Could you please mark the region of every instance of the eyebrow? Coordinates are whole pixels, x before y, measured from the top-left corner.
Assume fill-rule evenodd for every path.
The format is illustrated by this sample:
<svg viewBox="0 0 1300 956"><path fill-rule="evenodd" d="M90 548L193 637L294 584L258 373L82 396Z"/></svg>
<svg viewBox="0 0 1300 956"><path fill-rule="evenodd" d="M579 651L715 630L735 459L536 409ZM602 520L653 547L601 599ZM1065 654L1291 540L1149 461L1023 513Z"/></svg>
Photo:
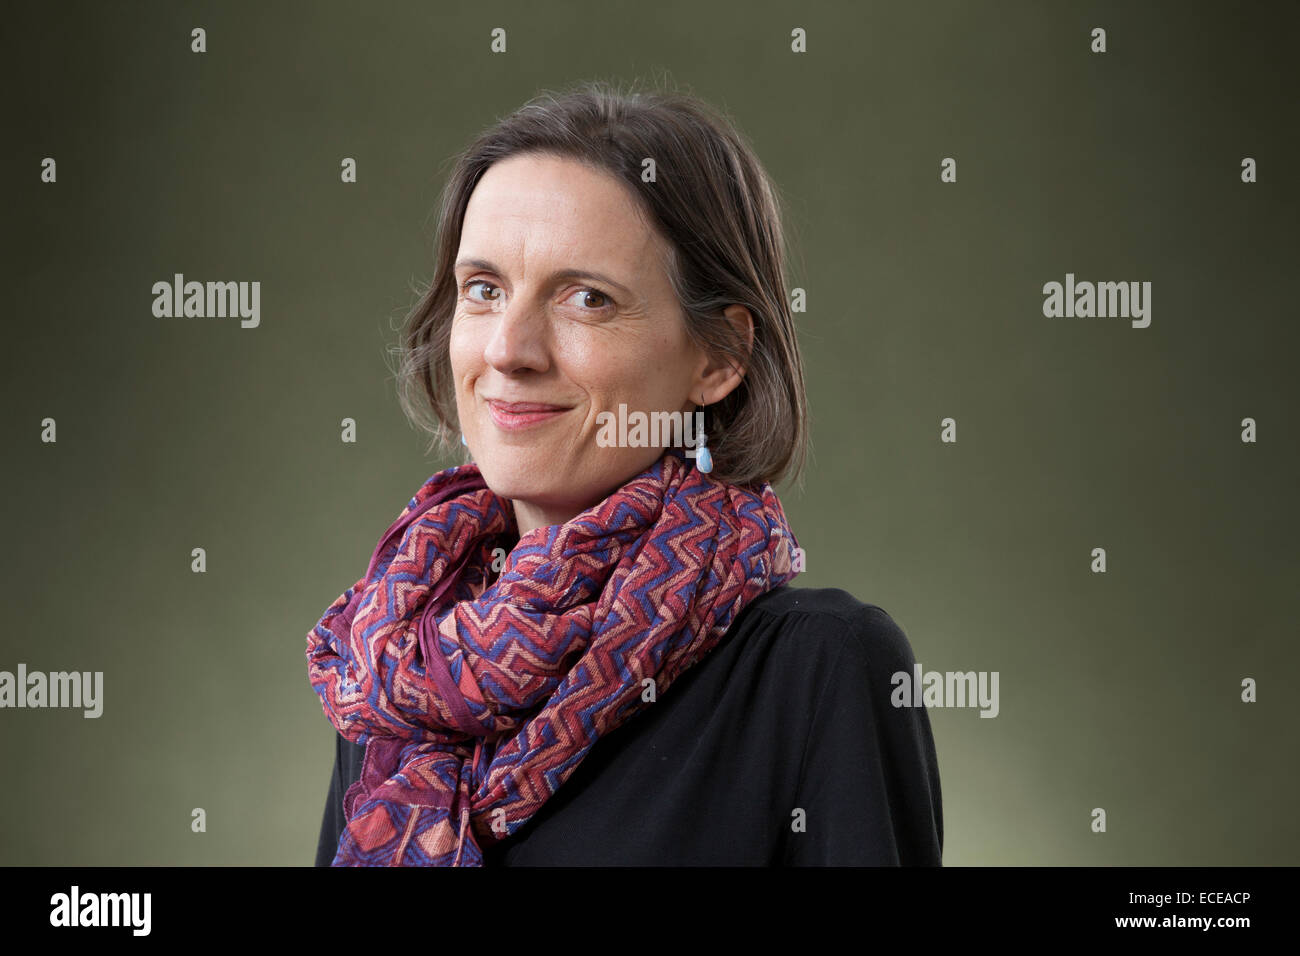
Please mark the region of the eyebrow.
<svg viewBox="0 0 1300 956"><path fill-rule="evenodd" d="M551 282L566 279L591 279L614 287L629 297L635 297L631 289L608 276L602 273L586 270L568 268L555 271L548 277ZM455 268L471 267L486 270L501 275L502 271L493 263L489 260L477 258L465 258L456 262Z"/></svg>

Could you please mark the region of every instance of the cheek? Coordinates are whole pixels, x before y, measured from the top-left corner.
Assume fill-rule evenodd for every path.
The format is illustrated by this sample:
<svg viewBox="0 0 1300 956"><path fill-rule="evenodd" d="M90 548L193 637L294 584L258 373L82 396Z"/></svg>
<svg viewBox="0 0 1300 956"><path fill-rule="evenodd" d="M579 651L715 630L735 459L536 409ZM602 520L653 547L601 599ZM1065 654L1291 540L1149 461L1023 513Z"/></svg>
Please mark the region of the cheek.
<svg viewBox="0 0 1300 956"><path fill-rule="evenodd" d="M481 350L475 351L475 344L465 330L463 324L457 323L452 326L448 343L448 354L454 377L458 380L475 365L476 356L481 356Z"/></svg>
<svg viewBox="0 0 1300 956"><path fill-rule="evenodd" d="M602 329L577 328L564 330L556 339L556 355L569 378L583 383L590 391L629 397L653 396L681 376L686 360L672 342L628 333L612 335Z"/></svg>
<svg viewBox="0 0 1300 956"><path fill-rule="evenodd" d="M659 407L675 406L679 394L689 376L690 366L689 356L673 349L670 343L656 343L655 347L642 351L625 371L627 387L636 391L648 406Z"/></svg>

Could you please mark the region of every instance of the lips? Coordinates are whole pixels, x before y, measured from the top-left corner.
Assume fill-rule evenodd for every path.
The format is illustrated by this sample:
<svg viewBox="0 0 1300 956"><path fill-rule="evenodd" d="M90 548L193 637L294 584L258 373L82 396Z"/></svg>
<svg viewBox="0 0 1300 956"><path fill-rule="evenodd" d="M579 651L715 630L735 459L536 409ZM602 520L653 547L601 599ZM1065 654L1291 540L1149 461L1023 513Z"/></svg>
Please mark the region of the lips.
<svg viewBox="0 0 1300 956"><path fill-rule="evenodd" d="M562 406L543 403L529 402L505 402L489 398L488 404L494 408L510 414L518 414L530 412L546 412L567 410L568 406Z"/></svg>
<svg viewBox="0 0 1300 956"><path fill-rule="evenodd" d="M570 407L538 402L504 402L490 398L487 402L491 419L500 428L506 431L516 431L529 428L551 420L568 411Z"/></svg>

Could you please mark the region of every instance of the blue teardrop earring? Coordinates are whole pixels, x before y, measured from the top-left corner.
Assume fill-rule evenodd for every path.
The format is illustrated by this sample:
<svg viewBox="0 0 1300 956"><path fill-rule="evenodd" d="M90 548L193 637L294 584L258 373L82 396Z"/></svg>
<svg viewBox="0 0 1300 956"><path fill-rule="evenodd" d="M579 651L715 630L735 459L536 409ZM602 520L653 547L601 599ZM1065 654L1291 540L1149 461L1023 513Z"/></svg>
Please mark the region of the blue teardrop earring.
<svg viewBox="0 0 1300 956"><path fill-rule="evenodd" d="M706 437L703 427L701 426L699 436L699 446L697 450L695 459L697 468L700 472L707 474L713 470L713 463L711 454L707 448ZM703 402L700 407L701 417L703 410Z"/></svg>

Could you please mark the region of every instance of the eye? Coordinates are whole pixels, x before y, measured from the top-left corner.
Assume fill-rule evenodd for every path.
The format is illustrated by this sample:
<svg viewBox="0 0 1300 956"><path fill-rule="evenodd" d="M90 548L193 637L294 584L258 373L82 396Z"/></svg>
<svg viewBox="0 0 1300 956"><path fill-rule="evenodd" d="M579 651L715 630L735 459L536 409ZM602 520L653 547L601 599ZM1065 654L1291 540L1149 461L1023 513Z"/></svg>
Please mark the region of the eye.
<svg viewBox="0 0 1300 956"><path fill-rule="evenodd" d="M570 297L570 301L576 297L580 305L591 311L599 311L614 305L612 298L600 290L590 287L585 287L575 291ZM590 300L593 296L600 301L593 305Z"/></svg>
<svg viewBox="0 0 1300 956"><path fill-rule="evenodd" d="M471 279L462 284L461 289L462 293L467 293L472 286L481 285L499 291L499 288L491 283L481 279ZM486 299L478 299L471 297L471 301L480 302L495 302L499 300L495 297L490 297Z"/></svg>

